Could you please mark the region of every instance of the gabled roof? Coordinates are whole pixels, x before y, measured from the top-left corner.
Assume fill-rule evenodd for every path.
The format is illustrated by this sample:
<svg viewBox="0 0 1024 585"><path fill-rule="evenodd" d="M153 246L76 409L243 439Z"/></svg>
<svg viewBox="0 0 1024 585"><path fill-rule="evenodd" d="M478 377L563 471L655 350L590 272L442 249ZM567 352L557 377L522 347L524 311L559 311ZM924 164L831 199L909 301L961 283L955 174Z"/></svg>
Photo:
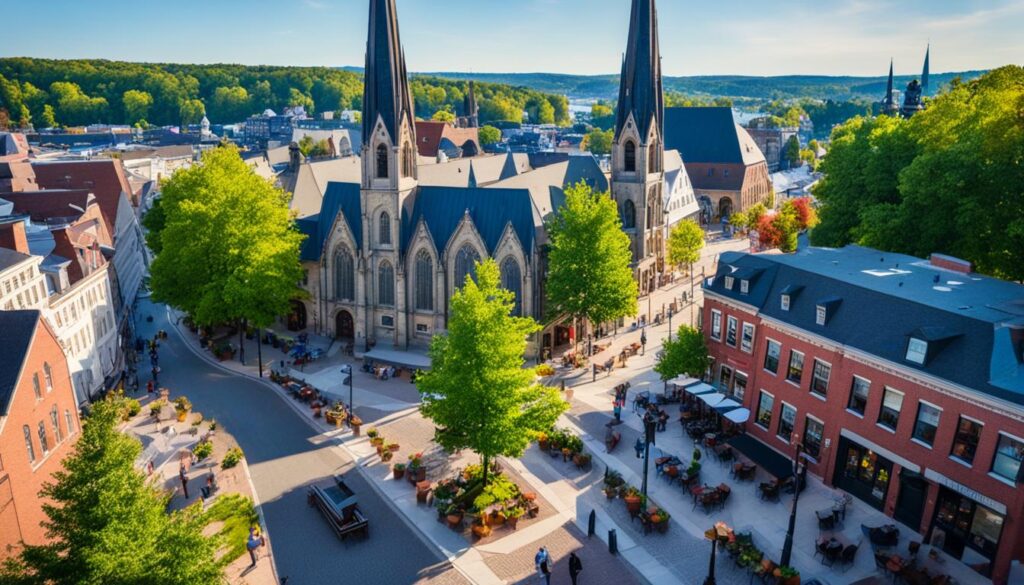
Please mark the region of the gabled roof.
<svg viewBox="0 0 1024 585"><path fill-rule="evenodd" d="M29 255L6 248L0 247L0 271L2 271L22 263L32 258Z"/></svg>
<svg viewBox="0 0 1024 585"><path fill-rule="evenodd" d="M33 166L39 186L46 189L78 189L87 190L95 195L110 234L117 233L116 226L117 212L121 197L130 196L133 192L121 161L114 159L96 159L81 161L33 162Z"/></svg>
<svg viewBox="0 0 1024 585"><path fill-rule="evenodd" d="M499 180L505 180L516 176L518 173L514 158L511 152L508 152L507 154L499 176Z"/></svg>
<svg viewBox="0 0 1024 585"><path fill-rule="evenodd" d="M498 181L489 185L490 187L511 188L554 187L563 190L582 181L598 192L603 192L609 190L609 184L606 176L593 156L587 155L571 156L563 162L551 164Z"/></svg>
<svg viewBox="0 0 1024 585"><path fill-rule="evenodd" d="M299 258L304 261L315 261L320 259L324 244L333 226L335 217L341 213L352 233L357 248L362 245L362 234L360 184L354 183L330 182L327 187L319 214L298 220L297 226L300 231L308 236L302 247Z"/></svg>
<svg viewBox="0 0 1024 585"><path fill-rule="evenodd" d="M407 247L420 220L424 219L437 248L443 250L467 211L490 254L494 252L506 228L510 223L527 254L533 247L536 228L530 192L524 189L433 187L417 188L412 212L407 214L403 211L402 223L403 227L402 246Z"/></svg>
<svg viewBox="0 0 1024 585"><path fill-rule="evenodd" d="M748 133L734 121L732 109L728 107L674 107L665 110L665 148L678 150L686 164L699 163L738 164L749 165L765 161L764 156ZM698 177L691 177L695 182Z"/></svg>
<svg viewBox="0 0 1024 585"><path fill-rule="evenodd" d="M9 193L4 194L4 198L14 204L14 208L17 213L28 214L33 221L41 223L57 223L61 220L72 221L76 218L80 217L88 206L89 196L92 192L84 189L45 189L47 190ZM72 204L80 209L75 209Z"/></svg>
<svg viewBox="0 0 1024 585"><path fill-rule="evenodd" d="M0 415L7 416L8 409L27 357L39 322L41 313L37 310L14 310L10 311L0 311L0 345L3 349L0 353Z"/></svg>

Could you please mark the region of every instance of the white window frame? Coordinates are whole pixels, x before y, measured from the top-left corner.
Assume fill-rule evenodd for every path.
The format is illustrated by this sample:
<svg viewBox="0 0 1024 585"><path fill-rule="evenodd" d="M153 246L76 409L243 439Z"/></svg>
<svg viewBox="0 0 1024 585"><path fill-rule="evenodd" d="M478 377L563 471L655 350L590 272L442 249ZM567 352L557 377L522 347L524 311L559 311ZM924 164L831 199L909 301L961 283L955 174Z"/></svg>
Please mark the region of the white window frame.
<svg viewBox="0 0 1024 585"><path fill-rule="evenodd" d="M896 389L888 386L883 386L883 393L878 418L876 422L877 426L890 432L895 433L900 420L902 420L902 410L906 397L905 392ZM900 406L898 410L896 425L891 427L888 425L882 422L882 417L885 407L885 400L889 392L900 395Z"/></svg>
<svg viewBox="0 0 1024 585"><path fill-rule="evenodd" d="M823 305L816 305L816 324L819 325L824 326L826 322L827 316L827 308Z"/></svg>
<svg viewBox="0 0 1024 585"><path fill-rule="evenodd" d="M745 394L750 382L750 377L747 373L734 369L733 373L731 393L737 400L737 401L742 403L745 397ZM736 395L736 390L738 386L737 381L739 376L742 376L747 380L743 386L743 395Z"/></svg>
<svg viewBox="0 0 1024 585"><path fill-rule="evenodd" d="M799 410L795 405L782 400L780 407L780 413L775 435L778 439L783 441L787 444L792 444L792 436L795 431L797 420L798 422ZM779 428L784 420L783 414L787 407L792 409L794 413L789 435L784 437L779 432Z"/></svg>
<svg viewBox="0 0 1024 585"><path fill-rule="evenodd" d="M711 339L721 342L722 338L722 311L715 309L711 309L712 316L710 334ZM716 333L716 315L717 317L717 336Z"/></svg>
<svg viewBox="0 0 1024 585"><path fill-rule="evenodd" d="M740 343L739 334L740 334L739 327L739 321L737 317L731 315L727 316L725 334L725 344L737 349ZM732 324L735 332L734 343L730 344L728 340L730 325Z"/></svg>
<svg viewBox="0 0 1024 585"><path fill-rule="evenodd" d="M934 437L931 444L915 436L918 424L920 420L922 406L926 406L934 409L938 412L935 427L935 433L937 438L939 427L944 409L938 405L919 398L915 416L914 425L911 431L911 440L916 443L930 449L934 447L935 441Z"/></svg>
<svg viewBox="0 0 1024 585"><path fill-rule="evenodd" d="M734 284L735 278L732 276L727 275L724 279L724 285L727 290L732 290Z"/></svg>
<svg viewBox="0 0 1024 585"><path fill-rule="evenodd" d="M864 418L867 410L867 405L871 395L871 380L855 374L851 378L850 393L847 398L846 411L860 418ZM850 405L854 394L855 380L860 380L867 383L868 393L865 401L863 413L852 409Z"/></svg>
<svg viewBox="0 0 1024 585"><path fill-rule="evenodd" d="M740 350L752 355L754 347L756 331L756 327L753 323L743 322L741 328L739 340ZM749 344L746 344L746 332L749 326L750 338Z"/></svg>
<svg viewBox="0 0 1024 585"><path fill-rule="evenodd" d="M743 278L740 282L740 292L745 295L749 293L749 281Z"/></svg>
<svg viewBox="0 0 1024 585"><path fill-rule="evenodd" d="M811 382L809 388L811 394L823 399L827 397L833 368L831 363L828 362L819 358L814 358L812 364L812 371ZM815 380L815 375L816 365L820 363L828 367L828 377L825 381L825 389L824 394L820 394L814 390Z"/></svg>
<svg viewBox="0 0 1024 585"><path fill-rule="evenodd" d="M911 337L908 341L905 357L907 361L921 365L924 365L926 359L928 348L928 342L914 337Z"/></svg>
<svg viewBox="0 0 1024 585"><path fill-rule="evenodd" d="M761 408L763 397L766 395L772 399L772 405L769 411L769 417L774 419L775 401L775 395L763 389L761 389L757 397L757 403L755 408L754 417L755 417L754 424L766 432L770 432L771 420L768 421L768 426L762 425L760 419Z"/></svg>
<svg viewBox="0 0 1024 585"><path fill-rule="evenodd" d="M790 311L790 306L791 300L790 295L786 294L782 294L780 298L780 307L782 311Z"/></svg>
<svg viewBox="0 0 1024 585"><path fill-rule="evenodd" d="M781 365L781 355L784 347L780 341L766 337L765 352L765 358L761 364L763 370L772 375L777 377L777 371ZM776 370L774 373L766 367L766 362L768 358L770 348L773 343L778 346L778 355L776 359Z"/></svg>

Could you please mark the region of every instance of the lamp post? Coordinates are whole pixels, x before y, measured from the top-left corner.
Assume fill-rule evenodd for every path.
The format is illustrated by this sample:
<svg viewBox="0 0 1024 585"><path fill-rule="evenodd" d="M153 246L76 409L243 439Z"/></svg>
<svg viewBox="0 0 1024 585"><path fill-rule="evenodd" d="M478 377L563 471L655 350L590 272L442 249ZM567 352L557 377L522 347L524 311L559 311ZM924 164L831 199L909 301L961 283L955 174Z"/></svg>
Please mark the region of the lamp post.
<svg viewBox="0 0 1024 585"><path fill-rule="evenodd" d="M349 386L349 412L354 415L353 393L352 366L347 364L341 367L341 373L347 375L343 382Z"/></svg>
<svg viewBox="0 0 1024 585"><path fill-rule="evenodd" d="M800 457L802 449L802 443L796 442L796 457L794 461L794 498L792 504L788 527L780 561L781 566L790 566L793 544L793 538L795 527L799 494L800 492Z"/></svg>
<svg viewBox="0 0 1024 585"><path fill-rule="evenodd" d="M655 443L656 421L652 414L648 411L643 415L644 435L645 443L641 492L646 500L648 483L648 471L650 448L650 444Z"/></svg>
<svg viewBox="0 0 1024 585"><path fill-rule="evenodd" d="M704 532L704 536L712 543L712 549L709 561L708 575L704 581L704 585L716 585L715 569L716 563L716 555L718 540L720 536L724 538L732 529L722 522L718 522L710 529Z"/></svg>
<svg viewBox="0 0 1024 585"><path fill-rule="evenodd" d="M673 311L671 307L670 306L668 313L668 321L669 327L668 336L670 343L672 340L672 323Z"/></svg>

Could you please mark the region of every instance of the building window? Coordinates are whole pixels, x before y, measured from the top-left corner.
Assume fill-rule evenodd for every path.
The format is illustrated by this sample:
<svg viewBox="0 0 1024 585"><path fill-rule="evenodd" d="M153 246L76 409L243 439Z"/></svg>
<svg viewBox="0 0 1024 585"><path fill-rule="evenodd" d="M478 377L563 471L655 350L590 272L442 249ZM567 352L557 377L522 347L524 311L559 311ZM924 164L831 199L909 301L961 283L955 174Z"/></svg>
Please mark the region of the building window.
<svg viewBox="0 0 1024 585"><path fill-rule="evenodd" d="M735 385L733 391L733 396L738 402L742 402L745 395L745 389L747 385L748 379L747 375L741 372L735 372Z"/></svg>
<svg viewBox="0 0 1024 585"><path fill-rule="evenodd" d="M932 447L940 420L941 409L920 401L912 437Z"/></svg>
<svg viewBox="0 0 1024 585"><path fill-rule="evenodd" d="M382 315L380 321L382 326L388 328L393 328L395 323L393 315Z"/></svg>
<svg viewBox="0 0 1024 585"><path fill-rule="evenodd" d="M885 427L895 431L897 427L904 397L903 393L894 390L890 388L885 388L882 406L879 416L878 423Z"/></svg>
<svg viewBox="0 0 1024 585"><path fill-rule="evenodd" d="M741 350L747 353L752 353L755 329L753 324L745 322L742 327Z"/></svg>
<svg viewBox="0 0 1024 585"><path fill-rule="evenodd" d="M630 140L626 140L624 147L624 172L636 172L636 146L634 142Z"/></svg>
<svg viewBox="0 0 1024 585"><path fill-rule="evenodd" d="M732 290L733 288L735 279L731 276L725 276L724 279L724 285L727 290Z"/></svg>
<svg viewBox="0 0 1024 585"><path fill-rule="evenodd" d="M831 368L830 364L815 359L813 369L811 389L812 393L819 395L823 397L827 396L827 391Z"/></svg>
<svg viewBox="0 0 1024 585"><path fill-rule="evenodd" d="M992 465L992 472L999 476L1014 482L1024 481L1022 474L1022 461L1024 461L1024 442L1001 433Z"/></svg>
<svg viewBox="0 0 1024 585"><path fill-rule="evenodd" d="M475 280L476 264L481 259L476 250L471 245L466 244L457 253L454 266L454 275L455 279L454 284L456 288L461 288L465 283L467 275Z"/></svg>
<svg viewBox="0 0 1024 585"><path fill-rule="evenodd" d="M379 223L379 241L381 245L389 245L392 243L391 232L391 219L388 212L385 211L380 214Z"/></svg>
<svg viewBox="0 0 1024 585"><path fill-rule="evenodd" d="M658 171L657 164L657 143L652 141L653 142L649 145L648 158L649 173L654 173Z"/></svg>
<svg viewBox="0 0 1024 585"><path fill-rule="evenodd" d="M797 414L796 408L789 404L783 402L780 412L780 418L777 431L777 435L788 443L791 441L795 426L795 418Z"/></svg>
<svg viewBox="0 0 1024 585"><path fill-rule="evenodd" d="M720 311L712 309L711 313L712 319L711 338L720 342L721 339L722 315Z"/></svg>
<svg viewBox="0 0 1024 585"><path fill-rule="evenodd" d="M415 305L417 310L423 310L428 311L433 310L433 265L432 258L426 250L422 250L416 255L415 268L415 274L416 278L415 289Z"/></svg>
<svg viewBox="0 0 1024 585"><path fill-rule="evenodd" d="M351 301L355 299L355 265L353 256L348 250L343 248L337 253L335 261L335 296L336 300Z"/></svg>
<svg viewBox="0 0 1024 585"><path fill-rule="evenodd" d="M394 304L394 270L390 263L385 261L381 263L379 268L378 295L378 304L390 306Z"/></svg>
<svg viewBox="0 0 1024 585"><path fill-rule="evenodd" d="M60 443L63 439L63 435L60 428L59 421L59 417L58 410L56 405L54 405L51 410L50 415L52 425L55 439L56 443Z"/></svg>
<svg viewBox="0 0 1024 585"><path fill-rule="evenodd" d="M816 325L825 325L827 313L826 307L819 305L816 308Z"/></svg>
<svg viewBox="0 0 1024 585"><path fill-rule="evenodd" d="M27 451L30 463L35 463L36 458L32 441L32 435L30 427L27 425L23 425L23 433L25 441Z"/></svg>
<svg viewBox="0 0 1024 585"><path fill-rule="evenodd" d="M518 316L522 316L522 274L518 263L515 258L509 256L501 263L501 287L513 293L514 297L514 303L512 315Z"/></svg>
<svg viewBox="0 0 1024 585"><path fill-rule="evenodd" d="M387 178L389 174L388 169L388 154L386 145L380 143L376 150L376 178Z"/></svg>
<svg viewBox="0 0 1024 585"><path fill-rule="evenodd" d="M635 204L630 200L628 199L623 202L622 211L622 223L624 229L634 229L636 225L636 213Z"/></svg>
<svg viewBox="0 0 1024 585"><path fill-rule="evenodd" d="M44 422L40 421L38 424L37 431L42 452L44 456L48 454L49 449Z"/></svg>
<svg viewBox="0 0 1024 585"><path fill-rule="evenodd" d="M770 427L772 416L774 396L762 390L760 394L757 411L757 416L756 420L757 424L766 430Z"/></svg>
<svg viewBox="0 0 1024 585"><path fill-rule="evenodd" d="M32 379L34 394L37 401L42 399L42 394L39 376L38 373L33 373L33 377Z"/></svg>
<svg viewBox="0 0 1024 585"><path fill-rule="evenodd" d="M720 369L719 390L724 394L728 394L732 383L732 377L733 371L731 367L723 364Z"/></svg>
<svg viewBox="0 0 1024 585"><path fill-rule="evenodd" d="M804 452L815 459L819 458L824 428L824 423L808 416L806 421L803 438Z"/></svg>
<svg viewBox="0 0 1024 585"><path fill-rule="evenodd" d="M421 323L417 323L416 326L416 332L419 333L429 333L429 327L427 324Z"/></svg>
<svg viewBox="0 0 1024 585"><path fill-rule="evenodd" d="M976 453L983 425L976 421L960 416L951 452L951 456L956 458L968 464L972 464Z"/></svg>
<svg viewBox="0 0 1024 585"><path fill-rule="evenodd" d="M736 347L737 343L737 333L738 321L735 317L729 316L727 320L726 339L726 343L731 346Z"/></svg>
<svg viewBox="0 0 1024 585"><path fill-rule="evenodd" d="M924 341L916 338L910 338L908 344L905 358L908 361L923 365L926 357L928 344Z"/></svg>
<svg viewBox="0 0 1024 585"><path fill-rule="evenodd" d="M69 409L65 409L65 416L66 428L69 436L74 434L75 430L73 418Z"/></svg>
<svg viewBox="0 0 1024 585"><path fill-rule="evenodd" d="M772 340L767 340L766 352L764 362L764 369L774 374L777 373L781 352L781 344Z"/></svg>
<svg viewBox="0 0 1024 585"><path fill-rule="evenodd" d="M804 354L795 350L791 350L786 379L798 385L801 383L802 377L804 358Z"/></svg>
<svg viewBox="0 0 1024 585"><path fill-rule="evenodd" d="M864 415L868 398L870 383L868 380L855 376L854 375L852 383L851 392L847 408L851 411Z"/></svg>
<svg viewBox="0 0 1024 585"><path fill-rule="evenodd" d="M402 162L403 174L404 177L410 177L413 175L413 171L415 164L415 160L411 145L407 142L403 148L403 158Z"/></svg>
<svg viewBox="0 0 1024 585"><path fill-rule="evenodd" d="M749 290L749 281L744 279L740 281L740 290L741 294L745 295L748 294Z"/></svg>

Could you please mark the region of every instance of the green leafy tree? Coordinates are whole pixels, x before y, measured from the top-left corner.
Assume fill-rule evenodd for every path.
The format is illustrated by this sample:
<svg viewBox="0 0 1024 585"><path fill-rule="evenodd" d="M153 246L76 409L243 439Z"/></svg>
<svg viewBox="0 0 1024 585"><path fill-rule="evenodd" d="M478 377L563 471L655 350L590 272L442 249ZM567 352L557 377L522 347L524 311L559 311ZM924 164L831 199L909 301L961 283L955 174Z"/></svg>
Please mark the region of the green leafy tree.
<svg viewBox="0 0 1024 585"><path fill-rule="evenodd" d="M788 163L790 167L795 167L799 165L800 161L800 145L798 137L794 134L787 141L784 147L784 152L783 156Z"/></svg>
<svg viewBox="0 0 1024 585"><path fill-rule="evenodd" d="M703 230L695 221L685 220L678 223L671 231L667 245L668 251L668 260L670 265L677 266L688 265L692 269L692 264L700 259L700 252L703 248L705 243Z"/></svg>
<svg viewBox="0 0 1024 585"><path fill-rule="evenodd" d="M710 365L710 358L703 334L695 328L687 325L683 325L678 328L677 336L673 339L663 341L663 351L654 368L663 380L669 380L681 375L685 375L696 378L701 378Z"/></svg>
<svg viewBox="0 0 1024 585"><path fill-rule="evenodd" d="M44 128L54 128L58 127L53 106L49 104L45 104L40 119L40 125Z"/></svg>
<svg viewBox="0 0 1024 585"><path fill-rule="evenodd" d="M417 376L417 386L422 396L421 412L436 425L435 439L447 450L471 449L482 457L485 486L490 462L496 456L519 457L537 434L551 428L559 416L568 406L560 397L557 390L537 384L535 371L523 367L527 337L541 328L533 319L510 315L514 305L513 293L500 288L500 274L496 263L490 259L476 265L476 282L469 275L451 299L447 334L433 337L429 351L433 369Z"/></svg>
<svg viewBox="0 0 1024 585"><path fill-rule="evenodd" d="M187 312L197 324L208 325L244 320L257 327L267 326L278 316L288 312L291 302L299 293L297 284L303 276L299 262L299 247L303 237L294 227L290 217L287 193L258 176L243 160L234 146L222 146L204 153L201 164L176 172L163 186L159 207L164 216L162 228L156 221L145 223L151 230L147 240L157 237L159 251L152 265L151 282L154 298Z"/></svg>
<svg viewBox="0 0 1024 585"><path fill-rule="evenodd" d="M49 93L55 102L57 116L64 124L72 126L84 125L102 121L107 114L108 100L102 97L91 97L85 94L77 84L69 82L59 81L51 84Z"/></svg>
<svg viewBox="0 0 1024 585"><path fill-rule="evenodd" d="M502 135L499 129L489 125L485 125L479 129L479 139L482 146L488 146L500 142Z"/></svg>
<svg viewBox="0 0 1024 585"><path fill-rule="evenodd" d="M595 155L607 155L611 153L611 149L614 138L614 134L612 130L602 130L599 128L594 128L585 135L581 147L582 150L590 152Z"/></svg>
<svg viewBox="0 0 1024 585"><path fill-rule="evenodd" d="M456 119L455 114L446 109L442 109L435 112L431 118L433 121L437 121L449 123L454 123Z"/></svg>
<svg viewBox="0 0 1024 585"><path fill-rule="evenodd" d="M126 117L126 121L130 124L135 124L148 117L150 107L153 105L153 96L146 92L137 90L129 90L123 93L122 101Z"/></svg>
<svg viewBox="0 0 1024 585"><path fill-rule="evenodd" d="M172 584L213 585L223 583L222 566L216 559L217 541L203 535L202 505L198 504L167 515L168 497L134 465L143 448L138 440L117 430L124 408L123 399L110 399L95 403L71 454L62 463L63 469L55 473L51 482L45 484L40 494L46 519L43 525L54 542L46 545L29 545L0 572L0 581L10 583L72 583L90 585L149 583L157 585Z"/></svg>
<svg viewBox="0 0 1024 585"><path fill-rule="evenodd" d="M179 107L178 118L181 124L186 125L196 124L200 123L205 113L205 107L200 99L185 99Z"/></svg>
<svg viewBox="0 0 1024 585"><path fill-rule="evenodd" d="M566 190L564 204L546 223L550 243L547 293L551 315L565 314L575 318L584 318L594 325L636 314L638 289L630 264L632 260L629 237L623 232L616 204L606 193L595 193L586 183L581 182Z"/></svg>
<svg viewBox="0 0 1024 585"><path fill-rule="evenodd" d="M243 120L253 113L248 92L244 87L235 86L233 87L219 87L215 90L208 110L212 118L222 122L235 122Z"/></svg>

